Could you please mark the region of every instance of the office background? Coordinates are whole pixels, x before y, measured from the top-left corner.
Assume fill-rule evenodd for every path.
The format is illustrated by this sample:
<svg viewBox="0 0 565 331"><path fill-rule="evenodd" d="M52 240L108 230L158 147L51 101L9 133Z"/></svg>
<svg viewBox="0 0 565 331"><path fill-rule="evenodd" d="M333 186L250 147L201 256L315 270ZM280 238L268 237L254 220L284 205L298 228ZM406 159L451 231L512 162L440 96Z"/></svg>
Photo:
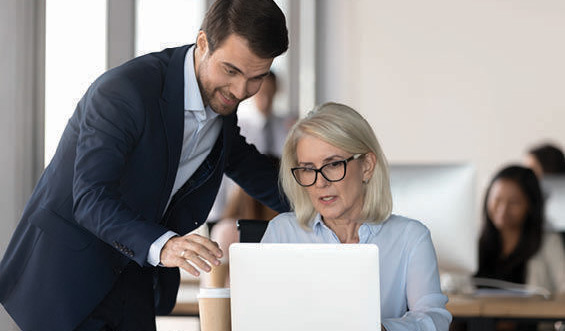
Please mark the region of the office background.
<svg viewBox="0 0 565 331"><path fill-rule="evenodd" d="M550 140L563 147L565 141L565 2L558 0L465 0L461 1L435 0L422 1L414 0L389 1L361 0L288 0L278 1L287 13L292 48L283 60L284 99L278 106L288 111L303 113L315 104L331 100L349 104L363 113L373 126L391 163L472 163L477 169L477 202L482 196L482 192L491 174L503 164L520 161L527 148L541 141ZM1 0L0 5L0 213L0 255L3 253L25 203L43 168L44 157L45 45L45 22L46 0ZM108 0L107 43L107 67L117 65L133 55L135 0ZM0 330L6 330L12 325L3 310L0 314ZM80 58L82 50L71 45L68 50ZM187 43L192 42L194 36L187 36Z"/></svg>

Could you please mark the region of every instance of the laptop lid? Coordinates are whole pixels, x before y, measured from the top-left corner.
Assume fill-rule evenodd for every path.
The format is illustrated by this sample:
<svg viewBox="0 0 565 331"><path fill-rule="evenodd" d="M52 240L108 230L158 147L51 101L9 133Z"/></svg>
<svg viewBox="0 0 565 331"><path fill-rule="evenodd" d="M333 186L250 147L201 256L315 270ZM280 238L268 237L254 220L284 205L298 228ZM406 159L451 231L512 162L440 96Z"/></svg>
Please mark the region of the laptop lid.
<svg viewBox="0 0 565 331"><path fill-rule="evenodd" d="M368 244L273 244L237 243L230 246L230 272L232 331L286 331L290 330L297 331L375 331L380 330L380 299L378 249L376 245Z"/></svg>

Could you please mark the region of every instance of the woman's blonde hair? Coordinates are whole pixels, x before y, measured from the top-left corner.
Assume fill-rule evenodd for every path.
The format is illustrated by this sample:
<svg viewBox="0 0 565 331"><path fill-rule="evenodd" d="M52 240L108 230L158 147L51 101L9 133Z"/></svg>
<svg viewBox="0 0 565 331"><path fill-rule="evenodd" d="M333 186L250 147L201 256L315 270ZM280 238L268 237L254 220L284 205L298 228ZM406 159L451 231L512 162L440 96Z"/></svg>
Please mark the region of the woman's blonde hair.
<svg viewBox="0 0 565 331"><path fill-rule="evenodd" d="M360 154L373 153L376 157L376 163L372 176L364 186L363 207L360 221L366 222L379 223L385 220L390 216L392 208L392 200L389 177L388 164L376 137L369 123L355 110L345 105L331 102L322 104L316 107L304 118L298 121L290 130L283 148L280 171L280 183L291 204L292 208L295 212L300 225L305 228L309 228L311 222L317 213L314 208L305 189L296 182L290 169L296 167L298 163L296 152L296 148L299 141L304 135L309 135L322 140L351 154Z"/></svg>

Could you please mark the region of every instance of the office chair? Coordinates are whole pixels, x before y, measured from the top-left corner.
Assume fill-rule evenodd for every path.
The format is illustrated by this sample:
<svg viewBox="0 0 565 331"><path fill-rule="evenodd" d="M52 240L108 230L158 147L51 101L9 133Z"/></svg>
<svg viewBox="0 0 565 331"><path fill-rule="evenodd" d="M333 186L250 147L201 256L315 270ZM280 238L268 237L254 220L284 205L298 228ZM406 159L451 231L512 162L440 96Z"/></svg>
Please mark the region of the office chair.
<svg viewBox="0 0 565 331"><path fill-rule="evenodd" d="M237 221L237 228L239 232L240 242L243 243L256 243L260 242L265 232L268 225L268 221L262 220L257 220L241 219Z"/></svg>

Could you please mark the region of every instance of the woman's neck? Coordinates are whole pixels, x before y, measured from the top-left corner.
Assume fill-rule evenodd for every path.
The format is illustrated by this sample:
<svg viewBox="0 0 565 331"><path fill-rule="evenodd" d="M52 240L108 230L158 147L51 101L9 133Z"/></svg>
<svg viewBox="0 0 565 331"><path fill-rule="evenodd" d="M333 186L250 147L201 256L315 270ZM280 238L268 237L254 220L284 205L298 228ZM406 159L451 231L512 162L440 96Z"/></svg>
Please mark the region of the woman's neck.
<svg viewBox="0 0 565 331"><path fill-rule="evenodd" d="M521 228L516 228L514 229L507 229L500 231L501 241L501 246L502 250L501 253L501 257L507 258L516 248L519 242L522 232Z"/></svg>
<svg viewBox="0 0 565 331"><path fill-rule="evenodd" d="M348 220L330 220L324 220L324 222L336 235L341 243L359 243L359 236L358 231L362 223L356 221Z"/></svg>

